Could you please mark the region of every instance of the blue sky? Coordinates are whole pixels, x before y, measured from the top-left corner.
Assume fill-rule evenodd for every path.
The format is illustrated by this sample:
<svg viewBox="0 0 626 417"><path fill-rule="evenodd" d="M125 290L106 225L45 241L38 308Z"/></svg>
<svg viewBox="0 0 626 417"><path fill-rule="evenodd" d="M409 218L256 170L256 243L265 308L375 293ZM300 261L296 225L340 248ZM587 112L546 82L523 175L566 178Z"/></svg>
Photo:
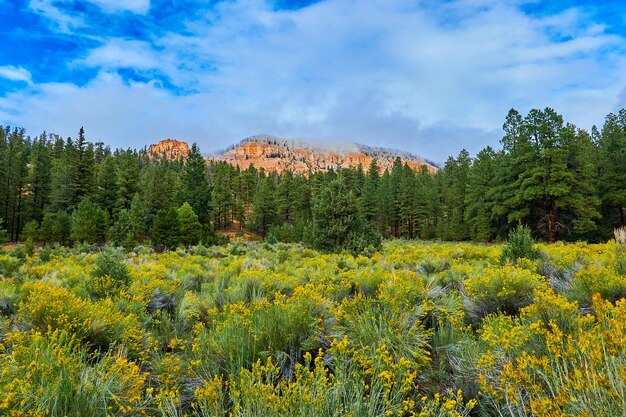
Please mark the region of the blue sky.
<svg viewBox="0 0 626 417"><path fill-rule="evenodd" d="M448 0L444 1L390 0L253 0L205 1L183 0L0 0L0 124L25 127L32 136L44 130L71 137L84 125L88 138L119 146L141 147L167 137L198 143L207 154L253 134L265 133L293 138L362 143L400 148L440 161L466 147L472 154L487 145L498 146L503 119L511 106L525 112L534 107L552 107L583 129L602 122L606 114L626 106L626 7L615 1Z"/></svg>

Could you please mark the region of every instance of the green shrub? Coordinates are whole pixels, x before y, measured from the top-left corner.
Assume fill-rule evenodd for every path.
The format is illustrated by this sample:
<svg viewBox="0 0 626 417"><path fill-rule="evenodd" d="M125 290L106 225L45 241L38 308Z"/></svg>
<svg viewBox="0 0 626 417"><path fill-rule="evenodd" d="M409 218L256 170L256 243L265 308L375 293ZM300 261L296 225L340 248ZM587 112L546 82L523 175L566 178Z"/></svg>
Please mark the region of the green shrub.
<svg viewBox="0 0 626 417"><path fill-rule="evenodd" d="M105 352L114 346L126 349L129 356L135 359L140 358L144 352L144 335L139 322L134 315L126 315L119 311L110 300L94 302L77 297L63 288L51 287L39 282L29 282L22 285L23 299L19 306L18 312L22 326L47 334L58 329L66 330L92 352Z"/></svg>
<svg viewBox="0 0 626 417"><path fill-rule="evenodd" d="M125 254L121 251L109 246L99 253L94 263L93 276L97 278L107 276L111 278L119 285L128 286L130 282L130 274L128 266L125 261Z"/></svg>
<svg viewBox="0 0 626 417"><path fill-rule="evenodd" d="M43 415L53 417L77 416L86 417L106 417L112 415L140 415L145 409L145 402L141 395L144 388L145 378L136 364L128 361L121 355L107 355L93 366L89 364L90 358L86 350L77 343L70 331L56 330L46 335L36 332L15 333L10 335L11 352L0 352L0 368L4 370L0 375L3 401L0 405L2 415L25 415L32 416Z"/></svg>
<svg viewBox="0 0 626 417"><path fill-rule="evenodd" d="M17 286L9 283L0 281L0 315L9 316L16 312L20 296L19 291Z"/></svg>
<svg viewBox="0 0 626 417"><path fill-rule="evenodd" d="M498 312L510 315L516 315L520 309L532 303L534 289L547 287L544 278L528 270L510 265L506 266L485 268L471 276L463 282L466 293L466 310L468 317L478 322L487 315Z"/></svg>
<svg viewBox="0 0 626 417"><path fill-rule="evenodd" d="M21 263L22 263L20 259L12 256L6 255L0 255L0 275L5 278L11 278L16 274L20 267Z"/></svg>
<svg viewBox="0 0 626 417"><path fill-rule="evenodd" d="M540 252L536 247L530 229L520 224L516 229L510 232L507 241L504 245L501 257L501 263L504 264L508 262L515 264L520 259L537 260L540 256Z"/></svg>
<svg viewBox="0 0 626 417"><path fill-rule="evenodd" d="M577 272L572 281L569 293L569 298L578 302L582 308L590 308L594 294L599 294L604 299L613 302L626 297L626 276L615 273L612 269L605 266L598 268L589 268L583 269Z"/></svg>

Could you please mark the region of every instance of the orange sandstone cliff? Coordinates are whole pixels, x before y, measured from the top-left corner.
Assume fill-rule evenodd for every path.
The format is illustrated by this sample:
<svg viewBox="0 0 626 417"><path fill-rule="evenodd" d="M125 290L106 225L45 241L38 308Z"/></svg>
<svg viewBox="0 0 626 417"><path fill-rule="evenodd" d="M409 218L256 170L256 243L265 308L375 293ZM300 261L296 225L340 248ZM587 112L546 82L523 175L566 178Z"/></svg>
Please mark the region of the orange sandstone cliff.
<svg viewBox="0 0 626 417"><path fill-rule="evenodd" d="M160 140L156 145L152 145L148 148L147 153L149 156L154 157L164 156L169 159L178 159L182 157L186 157L189 153L189 147L186 142L170 139Z"/></svg>
<svg viewBox="0 0 626 417"><path fill-rule="evenodd" d="M305 174L310 171L315 172L361 165L366 172L374 158L377 162L377 165L381 172L392 167L395 159L399 156L403 162L415 169L425 167L431 173L437 171L437 167L432 163L409 153L382 148L371 147L362 145L334 144L329 143L296 141L268 136L256 136L244 140L230 149L209 158L210 160L224 161L244 169L252 165L258 169L262 168L267 172L278 172L291 171L298 174Z"/></svg>

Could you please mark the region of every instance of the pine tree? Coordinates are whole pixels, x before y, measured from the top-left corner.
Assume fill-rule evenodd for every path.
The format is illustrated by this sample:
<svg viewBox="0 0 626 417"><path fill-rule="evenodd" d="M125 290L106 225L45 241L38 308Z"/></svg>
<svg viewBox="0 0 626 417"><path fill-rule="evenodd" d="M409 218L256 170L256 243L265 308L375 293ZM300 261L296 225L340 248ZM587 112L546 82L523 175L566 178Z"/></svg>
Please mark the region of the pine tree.
<svg viewBox="0 0 626 417"><path fill-rule="evenodd" d="M2 227L1 225L4 223L2 218L0 218L0 243L4 243L8 242L8 235L7 230Z"/></svg>
<svg viewBox="0 0 626 417"><path fill-rule="evenodd" d="M111 214L114 212L117 196L117 176L116 171L117 169L114 157L109 155L105 157L96 169L96 174L94 196L94 201L101 207Z"/></svg>
<svg viewBox="0 0 626 417"><path fill-rule="evenodd" d="M256 192L253 201L254 221L256 230L260 232L263 237L265 237L271 224L275 222L277 218L276 192L275 179L272 175L269 175L262 179Z"/></svg>
<svg viewBox="0 0 626 417"><path fill-rule="evenodd" d="M231 175L232 167L224 162L218 162L212 165L213 176L213 182L212 197L214 212L214 220L215 228L219 230L230 225L234 206L234 196L231 179Z"/></svg>
<svg viewBox="0 0 626 417"><path fill-rule="evenodd" d="M495 152L491 147L487 147L479 152L474 160L468 176L468 182L465 203L466 209L464 213L464 220L468 226L469 230L469 235L472 240L487 242L493 239L495 232L495 228L493 222L493 203L490 198L492 194L493 181L495 168L494 164Z"/></svg>
<svg viewBox="0 0 626 417"><path fill-rule="evenodd" d="M202 233L202 226L198 219L198 217L189 203L185 202L177 211L178 221L178 231L179 229L178 237L180 243L186 246L197 245L200 241Z"/></svg>
<svg viewBox="0 0 626 417"><path fill-rule="evenodd" d="M76 242L91 243L103 243L106 238L106 232L109 226L108 224L109 220L108 215L104 210L92 203L89 197L84 197L72 214L71 219L71 239Z"/></svg>
<svg viewBox="0 0 626 417"><path fill-rule="evenodd" d="M435 235L435 228L437 223L439 208L438 203L439 197L433 175L428 172L427 168L424 165L415 175L414 210L416 235L423 239L433 238Z"/></svg>
<svg viewBox="0 0 626 417"><path fill-rule="evenodd" d="M39 222L43 219L43 215L44 211L49 204L51 187L51 171L52 167L51 150L45 132L38 139L33 142L31 151L29 164L30 168L27 181L27 194L25 203L27 207L28 217Z"/></svg>
<svg viewBox="0 0 626 417"><path fill-rule="evenodd" d="M189 153L184 162L184 166L182 174L182 200L189 203L202 223L206 223L210 220L212 191L208 181L206 164L204 158L200 152L198 145L194 143L191 148Z"/></svg>
<svg viewBox="0 0 626 417"><path fill-rule="evenodd" d="M602 202L602 210L604 215L608 220L608 226L605 231L605 236L609 236L613 228L626 225L626 109L621 109L618 116L611 113L606 118L602 131L599 146L602 170L598 185L598 193Z"/></svg>
<svg viewBox="0 0 626 417"><path fill-rule="evenodd" d="M379 215L380 203L378 191L380 180L379 168L378 168L376 159L372 159L371 163L370 163L367 175L364 181L362 192L359 201L359 206L365 219L377 227L380 222Z"/></svg>
<svg viewBox="0 0 626 417"><path fill-rule="evenodd" d="M168 209L162 209L158 211L154 220L151 235L152 244L156 250L161 251L168 249L175 249L179 242L178 232L179 234L178 213L175 208L170 208Z"/></svg>
<svg viewBox="0 0 626 417"><path fill-rule="evenodd" d="M116 152L116 185L117 191L115 207L115 212L130 208L132 197L139 191L140 165L138 153L130 150Z"/></svg>
<svg viewBox="0 0 626 417"><path fill-rule="evenodd" d="M380 248L381 240L380 234L365 220L358 209L356 198L352 192L348 190L342 178L337 178L321 189L319 196L314 203L312 224L308 234L308 238L312 245L319 250L326 252L340 251L345 249L355 253L361 253L366 247Z"/></svg>
<svg viewBox="0 0 626 417"><path fill-rule="evenodd" d="M3 193L2 199L3 199L4 216L7 232L11 241L16 241L19 237L19 233L26 217L24 199L26 188L28 171L27 164L29 159L30 145L29 140L25 136L24 129L15 129L11 132L5 129L6 140L6 144L3 164L5 169L2 189Z"/></svg>
<svg viewBox="0 0 626 417"><path fill-rule="evenodd" d="M138 240L133 227L131 215L129 210L124 209L119 212L117 219L111 227L110 236L111 241L117 246L121 246L128 250L130 250L135 247L138 242Z"/></svg>
<svg viewBox="0 0 626 417"><path fill-rule="evenodd" d="M415 229L414 225L416 220L416 216L414 204L415 202L415 171L405 164L403 168L398 197L399 217L400 221L399 232L401 237L410 238L415 237Z"/></svg>
<svg viewBox="0 0 626 417"><path fill-rule="evenodd" d="M132 229L134 237L137 243L142 242L145 238L146 233L147 229L148 217L148 213L145 205L143 201L137 192L132 199L130 208L129 212Z"/></svg>
<svg viewBox="0 0 626 417"><path fill-rule="evenodd" d="M78 204L76 179L78 175L76 171L77 167L75 163L76 157L76 150L72 140L68 138L61 151L60 157L53 160L52 168L51 189L51 205L56 210L62 210L66 211L71 210ZM59 141L56 142L55 149L59 145Z"/></svg>
<svg viewBox="0 0 626 417"><path fill-rule="evenodd" d="M74 156L75 158L76 188L76 193L75 198L79 200L86 196L90 196L93 194L94 182L94 171L95 165L93 144L86 141L83 127L81 127L79 131L75 146L76 151Z"/></svg>

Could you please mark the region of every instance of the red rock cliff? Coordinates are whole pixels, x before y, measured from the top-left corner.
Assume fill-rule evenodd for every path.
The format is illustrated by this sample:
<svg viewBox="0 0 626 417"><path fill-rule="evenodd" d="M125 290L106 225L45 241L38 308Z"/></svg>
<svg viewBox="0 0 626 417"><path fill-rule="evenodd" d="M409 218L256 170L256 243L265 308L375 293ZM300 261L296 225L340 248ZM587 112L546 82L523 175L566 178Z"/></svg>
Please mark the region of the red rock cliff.
<svg viewBox="0 0 626 417"><path fill-rule="evenodd" d="M170 139L166 139L160 141L156 144L149 147L147 151L148 155L152 157L156 157L164 155L169 159L178 159L187 156L189 153L189 147L186 142Z"/></svg>
<svg viewBox="0 0 626 417"><path fill-rule="evenodd" d="M300 174L306 174L309 170L315 172L361 165L366 172L374 158L377 162L377 165L382 173L386 169L391 169L395 159L399 156L403 162L415 169L425 166L429 172L437 172L437 167L420 158L405 152L395 151L383 148L376 148L359 145L345 145L321 144L294 141L266 136L248 138L231 149L209 159L224 161L244 169L252 165L259 169L263 167L266 172L279 172L290 171Z"/></svg>

